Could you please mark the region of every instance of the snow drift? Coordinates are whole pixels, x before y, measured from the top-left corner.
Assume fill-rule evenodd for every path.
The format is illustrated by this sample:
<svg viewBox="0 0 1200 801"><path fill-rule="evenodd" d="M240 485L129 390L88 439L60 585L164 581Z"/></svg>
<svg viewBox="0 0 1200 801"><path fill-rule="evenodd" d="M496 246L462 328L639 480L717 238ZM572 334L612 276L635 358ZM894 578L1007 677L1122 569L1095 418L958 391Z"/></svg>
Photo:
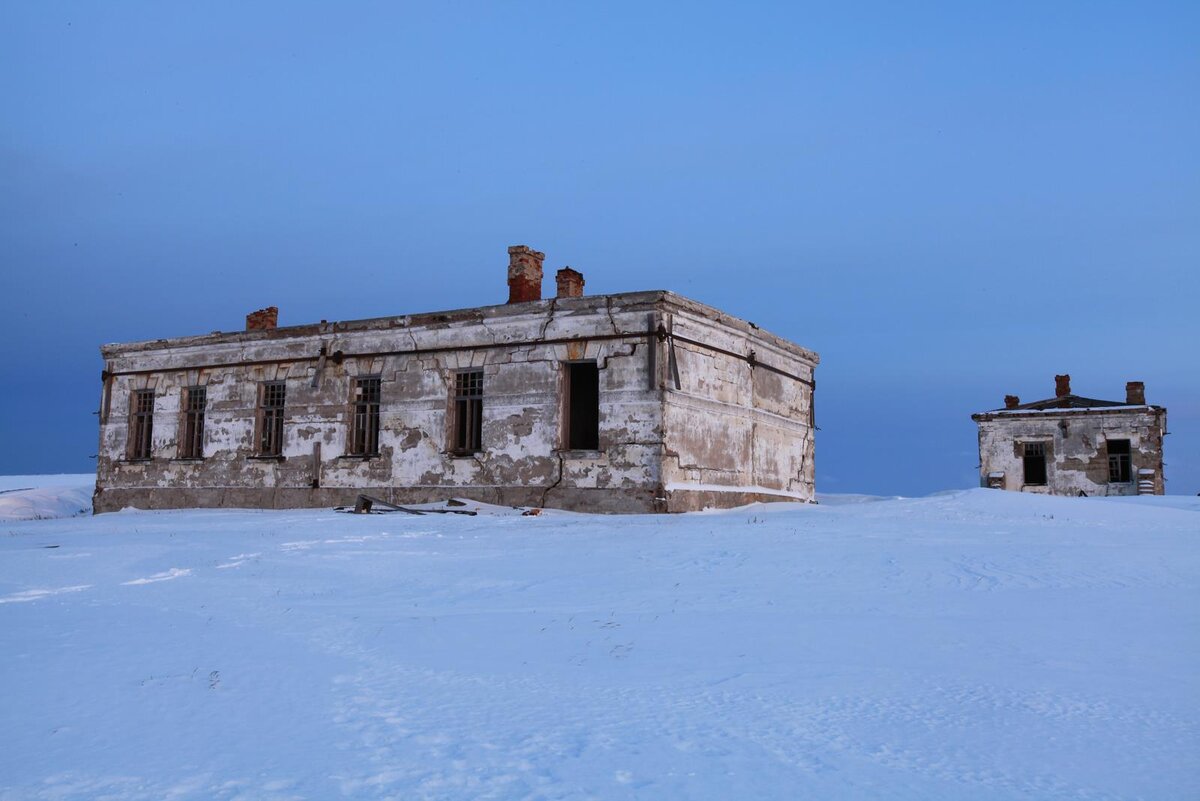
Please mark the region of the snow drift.
<svg viewBox="0 0 1200 801"><path fill-rule="evenodd" d="M91 514L92 504L92 492L95 485L95 476L91 474L65 474L46 476L0 476L0 523L27 520L49 519Z"/></svg>

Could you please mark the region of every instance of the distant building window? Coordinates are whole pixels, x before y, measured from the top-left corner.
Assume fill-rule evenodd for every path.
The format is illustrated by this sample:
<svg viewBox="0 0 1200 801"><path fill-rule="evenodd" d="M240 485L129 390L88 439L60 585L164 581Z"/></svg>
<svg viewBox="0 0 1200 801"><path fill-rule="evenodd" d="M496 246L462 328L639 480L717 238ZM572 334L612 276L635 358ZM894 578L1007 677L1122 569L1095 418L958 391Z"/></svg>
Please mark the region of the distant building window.
<svg viewBox="0 0 1200 801"><path fill-rule="evenodd" d="M259 391L258 426L258 456L278 456L282 454L283 444L283 432L285 397L285 383L281 381L268 381L260 384Z"/></svg>
<svg viewBox="0 0 1200 801"><path fill-rule="evenodd" d="M353 394L353 414L350 444L351 448L350 453L354 455L374 455L378 453L380 416L381 378L377 377L364 377L354 379Z"/></svg>
<svg viewBox="0 0 1200 801"><path fill-rule="evenodd" d="M131 400L130 432L129 447L129 458L135 460L143 460L152 458L153 415L155 398L154 389L134 390Z"/></svg>
<svg viewBox="0 0 1200 801"><path fill-rule="evenodd" d="M453 452L460 454L474 453L482 450L481 430L482 426L483 394L483 370L472 370L455 373L452 443L451 447Z"/></svg>
<svg viewBox="0 0 1200 801"><path fill-rule="evenodd" d="M206 387L200 386L186 387L183 391L181 429L179 452L180 458L191 459L199 459L204 457L204 434L206 399Z"/></svg>
<svg viewBox="0 0 1200 801"><path fill-rule="evenodd" d="M566 416L566 447L570 450L599 450L599 376L596 362L566 363L564 411Z"/></svg>
<svg viewBox="0 0 1200 801"><path fill-rule="evenodd" d="M1045 444L1040 442L1024 443L1024 485L1046 485L1047 479Z"/></svg>
<svg viewBox="0 0 1200 801"><path fill-rule="evenodd" d="M1109 439L1107 443L1109 478L1109 483L1130 483L1132 479L1130 442L1128 439L1114 440Z"/></svg>

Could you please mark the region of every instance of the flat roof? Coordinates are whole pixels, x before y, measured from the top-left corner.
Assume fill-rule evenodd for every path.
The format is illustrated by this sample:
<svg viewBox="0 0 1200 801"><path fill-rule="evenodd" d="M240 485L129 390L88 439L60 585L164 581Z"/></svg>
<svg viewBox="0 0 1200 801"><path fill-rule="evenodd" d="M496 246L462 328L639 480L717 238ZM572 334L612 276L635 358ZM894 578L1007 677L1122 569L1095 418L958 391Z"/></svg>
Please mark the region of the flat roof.
<svg viewBox="0 0 1200 801"><path fill-rule="evenodd" d="M643 291L565 298L551 297L542 300L341 321L328 321L263 329L224 332L216 331L207 334L103 344L100 349L104 359L141 352L208 345L262 341L354 332L441 326L459 322L466 323L529 315L540 315L557 308L580 310L607 310L618 304L622 306L650 305L664 303L709 317L752 336L760 337L817 364L820 358L815 352L713 307L667 290L647 290Z"/></svg>

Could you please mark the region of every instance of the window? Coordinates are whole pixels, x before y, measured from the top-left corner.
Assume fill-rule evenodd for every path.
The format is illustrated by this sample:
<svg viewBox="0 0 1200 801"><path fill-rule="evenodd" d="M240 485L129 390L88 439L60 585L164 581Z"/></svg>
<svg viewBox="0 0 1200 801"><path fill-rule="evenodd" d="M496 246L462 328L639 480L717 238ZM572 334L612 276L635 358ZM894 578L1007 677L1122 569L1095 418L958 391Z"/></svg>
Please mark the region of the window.
<svg viewBox="0 0 1200 801"><path fill-rule="evenodd" d="M599 450L599 376L596 362L566 363L564 412L566 417L566 446L568 450Z"/></svg>
<svg viewBox="0 0 1200 801"><path fill-rule="evenodd" d="M1109 483L1128 483L1132 481L1131 458L1130 442L1127 438L1119 440L1107 440Z"/></svg>
<svg viewBox="0 0 1200 801"><path fill-rule="evenodd" d="M455 374L453 424L451 450L457 454L475 453L482 449L481 436L483 399L483 370L461 371Z"/></svg>
<svg viewBox="0 0 1200 801"><path fill-rule="evenodd" d="M130 434L129 445L129 458L133 460L146 460L152 458L153 415L155 396L154 390L134 390L131 400Z"/></svg>
<svg viewBox="0 0 1200 801"><path fill-rule="evenodd" d="M1039 442L1024 443L1024 485L1046 485L1047 479L1045 443Z"/></svg>
<svg viewBox="0 0 1200 801"><path fill-rule="evenodd" d="M179 457L186 459L201 459L204 455L204 432L206 397L206 387L200 386L184 388L183 395Z"/></svg>
<svg viewBox="0 0 1200 801"><path fill-rule="evenodd" d="M280 380L260 383L258 418L258 456L278 456L282 455L285 393L285 383Z"/></svg>
<svg viewBox="0 0 1200 801"><path fill-rule="evenodd" d="M353 396L353 414L350 444L350 453L354 455L374 455L378 453L381 383L380 377L364 377L354 379Z"/></svg>

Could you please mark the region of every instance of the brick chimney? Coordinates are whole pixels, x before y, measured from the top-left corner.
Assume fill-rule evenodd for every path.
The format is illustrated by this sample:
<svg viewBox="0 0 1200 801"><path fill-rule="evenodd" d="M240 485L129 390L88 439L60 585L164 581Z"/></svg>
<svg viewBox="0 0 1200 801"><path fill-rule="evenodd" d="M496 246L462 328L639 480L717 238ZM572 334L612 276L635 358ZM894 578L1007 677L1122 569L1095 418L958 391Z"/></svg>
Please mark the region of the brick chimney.
<svg viewBox="0 0 1200 801"><path fill-rule="evenodd" d="M557 298L582 297L585 281L583 275L569 267L565 267L556 272Z"/></svg>
<svg viewBox="0 0 1200 801"><path fill-rule="evenodd" d="M1065 375L1055 375L1055 391L1056 397L1064 397L1071 394L1070 381L1069 373Z"/></svg>
<svg viewBox="0 0 1200 801"><path fill-rule="evenodd" d="M1018 407L1020 403L1019 397L1015 395L1006 395L1004 399L1005 407L1007 409L1014 409Z"/></svg>
<svg viewBox="0 0 1200 801"><path fill-rule="evenodd" d="M277 327L278 317L278 308L274 306L263 308L246 315L246 331L273 329Z"/></svg>
<svg viewBox="0 0 1200 801"><path fill-rule="evenodd" d="M508 282L510 292L508 303L515 303L541 300L541 288L543 276L543 262L545 254L534 250L524 245L516 245L508 248L509 257Z"/></svg>
<svg viewBox="0 0 1200 801"><path fill-rule="evenodd" d="M1126 383L1126 405L1146 405L1144 383L1139 381L1131 381Z"/></svg>

